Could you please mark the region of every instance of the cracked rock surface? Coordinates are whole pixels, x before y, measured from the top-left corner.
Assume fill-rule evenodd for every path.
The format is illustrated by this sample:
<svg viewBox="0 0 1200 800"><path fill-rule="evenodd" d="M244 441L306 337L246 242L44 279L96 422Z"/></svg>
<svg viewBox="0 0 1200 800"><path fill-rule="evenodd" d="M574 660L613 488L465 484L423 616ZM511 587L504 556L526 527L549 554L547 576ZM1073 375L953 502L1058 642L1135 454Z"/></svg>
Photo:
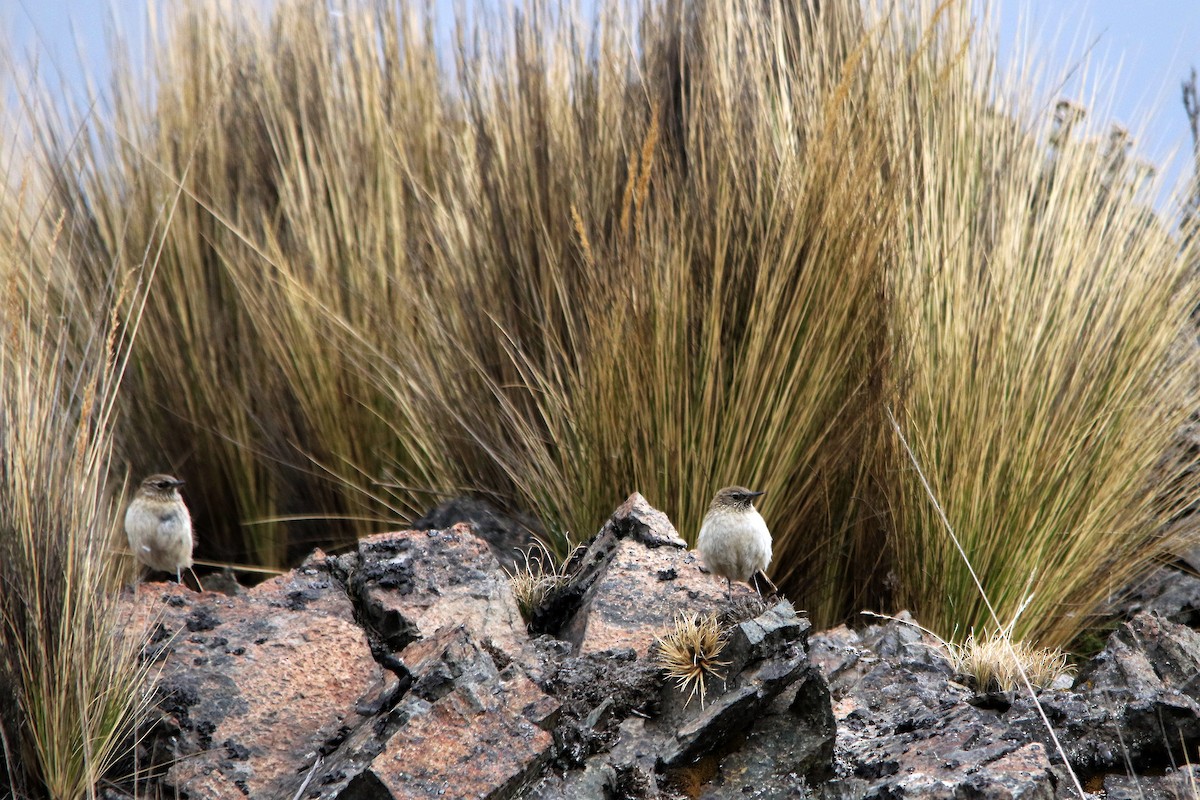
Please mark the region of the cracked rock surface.
<svg viewBox="0 0 1200 800"><path fill-rule="evenodd" d="M130 634L145 638L145 654L162 667L154 722L141 749L161 767L143 791L182 798L293 797L354 800L431 797L687 797L700 785L713 797L744 797L772 786L800 788L830 773L834 724L825 680L807 659L808 624L785 600L764 604L749 587L738 587L731 607L722 581L706 573L663 514L635 493L570 564L571 579L525 622L492 547L468 523L368 537L350 554L331 559L318 551L300 569L238 594L196 593L178 585L146 584L127 600ZM655 643L681 611L724 614L729 633L719 680L713 678L702 702L684 697L654 661Z"/></svg>
<svg viewBox="0 0 1200 800"><path fill-rule="evenodd" d="M1052 740L1032 699L1017 694L977 696L908 617L854 630L844 626L819 633L782 598L763 602L750 587L736 585L730 602L723 581L707 573L663 515L635 493L567 564L567 578L524 620L492 545L468 523L368 537L353 552L334 558L318 552L293 572L234 595L193 592L175 584L145 584L126 597L127 635L140 637L158 675L153 722L143 733L138 763L154 767L137 790L147 797L348 800L442 797L553 800L588 798L1046 798L1078 797L1068 765L1090 798L1188 798L1200 777L1187 764L1200 740L1200 636L1160 599L1185 594L1177 589L1149 592L1076 678L1038 696L1059 740ZM704 696L689 699L657 663L658 643L680 612L719 615L728 638Z"/></svg>
<svg viewBox="0 0 1200 800"><path fill-rule="evenodd" d="M920 797L1052 798L1080 797L1063 764L1070 764L1089 797L1167 797L1190 776L1172 771L1187 762L1180 744L1200 742L1200 635L1184 626L1143 611L1117 629L1102 652L1082 669L1071 687L1042 691L1037 697L1056 734L1064 760L1032 700L1026 696L978 696L957 679L931 642L912 626L897 621L855 632L843 626L812 637L812 658L829 680L837 723L836 778L821 787L818 796L883 798Z"/></svg>
<svg viewBox="0 0 1200 800"><path fill-rule="evenodd" d="M319 554L301 568L232 597L219 593L196 593L176 584L143 584L128 602L129 627L147 638L147 654L162 664L156 695L161 716L152 738L156 761L167 762L161 784L187 798L291 797L303 780L303 773L321 754L334 750L347 733L370 723L375 712L397 690L397 677L374 660L365 634L355 621L353 605L331 574L329 562Z"/></svg>
<svg viewBox="0 0 1200 800"><path fill-rule="evenodd" d="M1188 764L1200 743L1200 635L1187 626L1196 619L1195 579L1164 571L1131 596L1130 617L1074 679L1037 697L1058 738L1052 739L1033 700L1018 693L977 696L907 617L854 630L843 625L817 634L786 600L761 601L753 589L736 584L728 601L724 582L706 572L663 514L635 493L566 565L567 579L523 620L497 555L499 531L524 530L489 516L487 541L453 506L442 518L446 526L366 537L353 552L334 559L318 552L289 574L232 595L194 592L175 584L146 584L126 596L127 636L138 636L158 676L154 717L140 740L139 764L153 766L137 795L161 798L306 798L312 800L385 800L402 798L661 799L808 798L1071 798L1078 795L1067 768L1075 770L1087 798L1189 798L1200 777ZM703 697L688 699L656 662L657 641L681 612L719 615L728 637ZM109 787L107 799L131 797Z"/></svg>

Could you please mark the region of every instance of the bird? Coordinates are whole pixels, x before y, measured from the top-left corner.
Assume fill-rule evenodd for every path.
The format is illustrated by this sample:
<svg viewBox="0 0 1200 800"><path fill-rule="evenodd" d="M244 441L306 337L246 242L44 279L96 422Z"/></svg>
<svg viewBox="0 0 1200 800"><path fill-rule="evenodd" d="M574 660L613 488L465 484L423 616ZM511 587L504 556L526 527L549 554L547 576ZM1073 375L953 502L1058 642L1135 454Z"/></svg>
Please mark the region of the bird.
<svg viewBox="0 0 1200 800"><path fill-rule="evenodd" d="M191 517L178 489L185 482L170 475L153 474L143 480L127 509L125 517L125 528L130 547L138 560L152 569L175 574L181 584L181 569L192 567L193 535Z"/></svg>
<svg viewBox="0 0 1200 800"><path fill-rule="evenodd" d="M697 547L709 571L727 580L727 598L732 600L732 579L748 583L757 571L765 573L772 559L772 538L764 519L754 506L753 500L766 492L750 490L740 486L729 486L717 492L703 521L697 540Z"/></svg>

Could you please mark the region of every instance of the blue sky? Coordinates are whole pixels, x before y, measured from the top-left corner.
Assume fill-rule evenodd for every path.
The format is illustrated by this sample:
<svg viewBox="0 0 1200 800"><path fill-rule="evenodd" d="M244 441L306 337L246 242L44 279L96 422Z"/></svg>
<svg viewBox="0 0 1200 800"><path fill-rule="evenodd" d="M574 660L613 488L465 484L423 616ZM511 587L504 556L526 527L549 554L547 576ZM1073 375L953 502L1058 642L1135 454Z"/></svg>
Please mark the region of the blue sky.
<svg viewBox="0 0 1200 800"><path fill-rule="evenodd" d="M1117 81L1097 87L1112 94L1112 117L1135 133L1138 156L1162 165L1173 149L1181 155L1168 177L1181 175L1190 152L1190 139L1180 99L1180 81L1193 64L1200 68L1200 0L1061 0L1057 2L1005 0L997 5L1002 58L1010 59L1021 30L1033 38L1047 75L1058 75L1087 56L1099 65L1121 67ZM80 61L76 53L76 41L84 49L87 67L102 85L107 62L104 50L105 30L112 20L136 40L145 30L147 0L0 0L0 22L18 59L34 54L43 74L61 73L67 84L82 84ZM1077 80L1067 83L1060 94L1086 101ZM439 6L452 6L451 0L438 0ZM171 0L151 0L158 7Z"/></svg>

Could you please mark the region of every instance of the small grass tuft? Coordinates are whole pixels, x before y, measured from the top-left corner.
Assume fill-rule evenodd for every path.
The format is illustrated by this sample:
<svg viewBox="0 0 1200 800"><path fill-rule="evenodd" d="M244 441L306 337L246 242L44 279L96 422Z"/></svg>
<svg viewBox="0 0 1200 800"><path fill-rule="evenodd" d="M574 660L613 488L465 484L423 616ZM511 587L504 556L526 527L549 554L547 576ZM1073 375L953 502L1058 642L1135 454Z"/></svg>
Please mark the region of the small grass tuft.
<svg viewBox="0 0 1200 800"><path fill-rule="evenodd" d="M987 632L978 635L973 631L960 643L945 639L932 631L911 620L863 611L864 615L901 623L917 629L935 641L932 649L944 657L956 674L966 679L971 688L980 693L1006 693L1023 689L1022 671L1034 689L1041 690L1050 686L1061 677L1073 674L1068 655L1057 648L1040 647L1027 640L1014 640L1012 636L1013 623L1003 630Z"/></svg>
<svg viewBox="0 0 1200 800"><path fill-rule="evenodd" d="M554 555L541 544L535 544L524 550L520 550L524 563L516 566L511 571L505 568L510 587L514 595L523 618L530 621L538 608L557 591L566 585L569 577L566 567L570 560L565 561L560 565L556 565Z"/></svg>
<svg viewBox="0 0 1200 800"><path fill-rule="evenodd" d="M721 669L731 662L718 660L727 643L728 633L721 625L716 614L703 616L693 613L676 613L674 630L657 640L656 660L669 678L675 680L680 691L689 695L685 705L698 695L703 708L706 692L706 681L712 679L725 679Z"/></svg>
<svg viewBox="0 0 1200 800"><path fill-rule="evenodd" d="M1027 641L1013 641L1007 632L993 632L977 635L973 632L960 644L941 640L942 651L955 672L969 679L971 687L980 693L997 692L1005 693L1019 690L1024 685L1021 676L1022 669L1034 689L1045 689L1061 677L1071 675L1074 670L1068 665L1068 655L1059 649L1039 647Z"/></svg>

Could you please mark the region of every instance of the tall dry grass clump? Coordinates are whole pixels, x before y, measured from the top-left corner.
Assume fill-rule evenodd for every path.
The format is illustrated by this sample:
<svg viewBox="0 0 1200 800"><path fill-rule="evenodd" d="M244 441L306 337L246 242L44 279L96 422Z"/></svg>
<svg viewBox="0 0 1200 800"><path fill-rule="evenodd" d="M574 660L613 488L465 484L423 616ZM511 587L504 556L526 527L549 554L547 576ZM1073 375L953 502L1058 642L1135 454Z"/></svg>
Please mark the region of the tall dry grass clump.
<svg viewBox="0 0 1200 800"><path fill-rule="evenodd" d="M385 74L377 54L342 51L333 19L319 3L285 5L271 21L217 4L181 6L150 52L148 74L118 68L111 109L85 121L86 137L67 137L73 125L47 115L41 127L49 179L67 213L64 227L79 244L72 253L82 284L102 291L113 271L129 270L151 253L159 265L121 398L120 455L137 474L168 470L187 479L203 556L281 566L313 545L346 542L358 527L324 519L317 528L289 518L312 513L341 519L364 513L357 490L328 478L354 467L377 482L393 452L405 464L411 420L395 417L360 375L374 355L355 335L398 315L410 296L393 283L393 254L405 251L388 197L405 191L398 182L385 180L374 196L374 176L391 162L390 138L425 123L416 109L403 114L407 125L355 117L405 104L409 85L432 97L439 89L431 75ZM396 104L376 95L358 105L348 73L361 55L371 60L376 88L400 97ZM423 462L411 470L422 486L447 487L447 475L422 471ZM162 210L175 209L168 227ZM402 508L411 512L425 497Z"/></svg>
<svg viewBox="0 0 1200 800"><path fill-rule="evenodd" d="M994 620L907 455L897 446L885 480L894 527L896 606L911 608L922 622L947 636L973 629L995 631L1025 607L1014 631L1048 646L1067 646L1103 604L1178 544L1162 534L1172 510L1196 498L1200 487L1186 465L1163 462L1181 428L1198 406L1194 330L1188 314L1196 303L1195 254L1150 209L1153 188L1133 166L1126 132L1088 130L1070 105L1037 105L1025 89L1030 78L996 79L991 55L968 44L967 18L947 12L933 29L964 48L938 64L936 47L916 54L930 80L915 83L896 107L904 137L895 150L909 161L904 217L908 227L890 282L893 369L888 398L930 484L1000 620Z"/></svg>
<svg viewBox="0 0 1200 800"><path fill-rule="evenodd" d="M114 554L116 516L109 485L114 403L123 360L124 320L102 308L80 308L48 286L47 275L64 267L62 250L71 246L51 220L45 225L27 222L19 199L0 193L4 232L0 240L0 283L5 289L0 311L0 746L0 785L17 797L96 798L99 781L130 753L138 714L148 701L146 667L139 662L139 642L121 640L117 602L124 562Z"/></svg>
<svg viewBox="0 0 1200 800"><path fill-rule="evenodd" d="M1005 617L1033 590L1026 630L1059 644L1086 624L1102 588L1145 568L1164 542L1151 535L1171 499L1155 493L1150 472L1194 397L1163 365L1192 301L1184 254L1141 201L1120 150L1066 130L1051 144L1051 114L999 82L964 2L862 11L860 4L758 1L602 3L593 25L565 2L480 12L447 37L427 5L285 0L261 15L199 0L174 10L143 72L119 66L109 109L76 125L47 114L40 125L45 175L65 213L71 270L50 278L93 302L151 253L160 265L120 399L119 454L137 473L167 469L187 478L204 556L282 564L314 544L345 542L383 517L412 517L444 494L473 491L539 515L555 548L590 534L630 491L641 490L693 538L715 488L735 482L768 491L761 506L776 536L776 578L822 624L871 604L909 605L942 634L984 627L979 602L885 420L890 407L901 421ZM296 521L306 513L344 520Z"/></svg>
<svg viewBox="0 0 1200 800"><path fill-rule="evenodd" d="M859 422L868 403L884 321L877 310L899 184L885 180L886 104L892 89L874 79L875 41L852 10L813 15L784 4L647 4L635 20L618 4L606 5L592 34L570 11L549 3L460 30L449 64L430 16L407 7L290 2L265 20L196 3L174 23L152 63L152 96L139 76L117 76L113 115L76 149L47 133L48 158L89 285L104 287L109 267L161 250L159 274L125 392L121 439L126 457L144 470L163 463L188 477L211 548L278 562L304 530L237 525L311 510L344 515L417 512L441 492L476 490L539 513L557 543L592 529L634 488L645 492L693 536L715 485L739 480L768 490L767 511L779 518L782 571L819 598L846 585L862 465L853 458L873 434ZM186 194L169 230L157 209L180 184Z"/></svg>
<svg viewBox="0 0 1200 800"><path fill-rule="evenodd" d="M644 8L640 56L620 44L628 34L621 21L602 17L593 61L570 24L548 37L519 27L511 40L487 41L479 50L502 56L468 62L470 154L484 153L478 180L482 202L463 203L445 218L466 221L461 252L449 252L445 272L465 263L483 284L461 310L484 329L463 339L500 342L504 350L479 356L516 373L487 374L494 401L458 411L468 431L545 520L576 535L588 533L635 488L667 510L684 536L694 539L715 487L737 482L768 490L763 502L779 540L778 572L806 606L830 618L851 604L858 562L850 533L860 512L862 465L857 459L875 432L861 422L870 403L883 321L879 308L898 189L885 179L889 87L875 79L868 50L878 46L851 10L810 16L788 4L668 3Z"/></svg>

